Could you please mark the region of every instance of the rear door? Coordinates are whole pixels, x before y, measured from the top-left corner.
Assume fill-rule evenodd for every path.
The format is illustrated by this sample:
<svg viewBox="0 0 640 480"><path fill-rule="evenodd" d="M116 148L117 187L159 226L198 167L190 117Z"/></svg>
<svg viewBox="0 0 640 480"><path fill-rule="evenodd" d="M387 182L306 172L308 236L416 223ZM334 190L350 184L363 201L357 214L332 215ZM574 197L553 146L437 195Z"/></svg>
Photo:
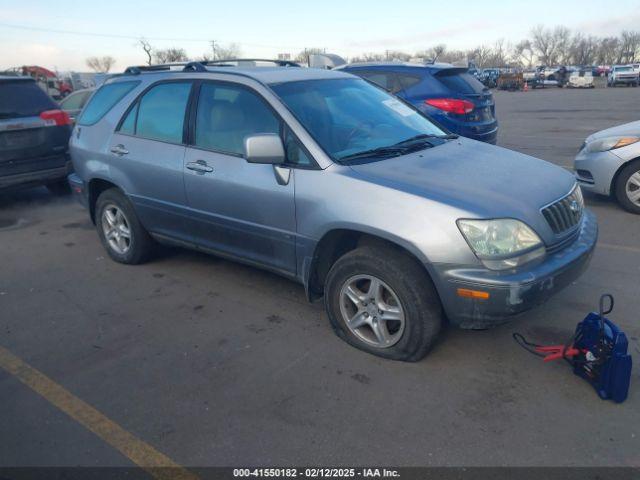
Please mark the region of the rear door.
<svg viewBox="0 0 640 480"><path fill-rule="evenodd" d="M197 242L201 246L290 274L296 273L295 235L296 227L294 193L294 170L287 167L248 163L243 157L243 140L248 135L259 133L272 133L281 134L282 126L281 120L258 93L242 85L222 82L203 82L200 87L192 120L193 136L185 158L184 180ZM288 181L278 180L278 168Z"/></svg>
<svg viewBox="0 0 640 480"><path fill-rule="evenodd" d="M184 219L186 204L183 176L183 163L185 152L186 116L192 85L190 80L158 82L148 89L131 105L111 139L108 149L110 175L114 182L124 187L146 229L156 234L189 242L192 238L185 227Z"/></svg>
<svg viewBox="0 0 640 480"><path fill-rule="evenodd" d="M66 160L65 154L70 134L70 127L66 125L57 126L55 121L42 119L40 115L43 111L58 109L56 103L40 89L32 79L14 78L16 79L0 79L0 176L14 175L65 166Z"/></svg>

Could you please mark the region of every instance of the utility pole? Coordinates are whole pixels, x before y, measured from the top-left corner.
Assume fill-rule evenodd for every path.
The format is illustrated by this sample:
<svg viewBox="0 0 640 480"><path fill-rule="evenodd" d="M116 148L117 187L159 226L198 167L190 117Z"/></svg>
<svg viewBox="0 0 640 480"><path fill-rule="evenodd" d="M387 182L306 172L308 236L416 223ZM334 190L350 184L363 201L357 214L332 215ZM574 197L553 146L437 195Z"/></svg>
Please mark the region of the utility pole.
<svg viewBox="0 0 640 480"><path fill-rule="evenodd" d="M210 42L213 55L213 59L214 61L217 60L216 49L216 42L215 40L211 40Z"/></svg>

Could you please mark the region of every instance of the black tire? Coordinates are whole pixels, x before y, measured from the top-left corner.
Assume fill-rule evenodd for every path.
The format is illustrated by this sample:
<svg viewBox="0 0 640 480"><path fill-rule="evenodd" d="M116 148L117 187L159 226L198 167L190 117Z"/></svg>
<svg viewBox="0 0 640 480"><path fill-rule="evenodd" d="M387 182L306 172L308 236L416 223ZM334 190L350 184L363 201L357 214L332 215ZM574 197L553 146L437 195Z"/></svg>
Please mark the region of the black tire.
<svg viewBox="0 0 640 480"><path fill-rule="evenodd" d="M406 254L391 247L363 246L349 252L337 260L328 273L325 285L324 301L326 310L335 333L341 338L353 346L372 354L389 359L413 362L420 360L426 355L435 343L443 323L443 312L439 297L431 280L424 268L415 260ZM353 333L346 324L340 309L340 293L345 282L355 275L372 275L381 280L393 290L399 300L405 315L404 329L397 343L385 348L373 346L365 342Z"/></svg>
<svg viewBox="0 0 640 480"><path fill-rule="evenodd" d="M54 195L61 196L70 194L71 190L67 180L65 179L60 180L46 185L47 189Z"/></svg>
<svg viewBox="0 0 640 480"><path fill-rule="evenodd" d="M142 225L136 215L132 205L123 193L119 189L113 188L101 193L96 202L95 213L96 227L100 240L110 256L114 261L125 264L141 264L148 260L151 256L154 250L154 241ZM123 214L129 229L130 237L128 248L123 254L115 250L105 236L103 225L103 216L106 208L111 208L111 206L117 207Z"/></svg>
<svg viewBox="0 0 640 480"><path fill-rule="evenodd" d="M635 214L640 214L640 206L632 202L628 197L626 191L626 184L630 177L636 173L640 172L640 160L636 160L631 162L621 170L617 177L614 187L614 194L619 204L626 210Z"/></svg>

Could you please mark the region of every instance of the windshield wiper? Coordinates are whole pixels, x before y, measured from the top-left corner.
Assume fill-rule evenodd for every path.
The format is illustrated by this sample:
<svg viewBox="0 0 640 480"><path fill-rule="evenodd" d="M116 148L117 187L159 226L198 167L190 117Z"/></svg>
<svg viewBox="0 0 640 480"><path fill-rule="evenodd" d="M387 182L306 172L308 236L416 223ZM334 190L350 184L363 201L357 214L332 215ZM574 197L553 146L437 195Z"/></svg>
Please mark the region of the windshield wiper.
<svg viewBox="0 0 640 480"><path fill-rule="evenodd" d="M364 158L377 158L397 156L426 148L430 148L435 145L427 140L430 139L456 139L459 135L451 134L442 135L428 134L420 134L415 136L391 145L358 152L339 158L340 161Z"/></svg>
<svg viewBox="0 0 640 480"><path fill-rule="evenodd" d="M438 135L432 134L419 134L399 142L392 146L401 146L407 144L413 143L418 141L433 138L446 140L451 139L457 139L459 135L453 134Z"/></svg>
<svg viewBox="0 0 640 480"><path fill-rule="evenodd" d="M350 160L362 158L376 158L397 156L401 155L406 152L407 148L405 147L388 146L386 147L380 147L351 154L347 155L338 159L341 161Z"/></svg>

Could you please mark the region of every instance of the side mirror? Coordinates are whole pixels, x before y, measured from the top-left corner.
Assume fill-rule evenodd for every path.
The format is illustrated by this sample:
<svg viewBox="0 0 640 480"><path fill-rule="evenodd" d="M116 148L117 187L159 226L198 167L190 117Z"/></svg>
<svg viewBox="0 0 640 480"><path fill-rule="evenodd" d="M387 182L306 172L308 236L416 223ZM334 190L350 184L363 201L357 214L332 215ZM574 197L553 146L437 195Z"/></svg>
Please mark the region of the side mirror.
<svg viewBox="0 0 640 480"><path fill-rule="evenodd" d="M280 164L285 162L285 153L283 143L279 135L272 133L262 133L248 136L244 138L244 156L247 161L251 163L268 164Z"/></svg>

